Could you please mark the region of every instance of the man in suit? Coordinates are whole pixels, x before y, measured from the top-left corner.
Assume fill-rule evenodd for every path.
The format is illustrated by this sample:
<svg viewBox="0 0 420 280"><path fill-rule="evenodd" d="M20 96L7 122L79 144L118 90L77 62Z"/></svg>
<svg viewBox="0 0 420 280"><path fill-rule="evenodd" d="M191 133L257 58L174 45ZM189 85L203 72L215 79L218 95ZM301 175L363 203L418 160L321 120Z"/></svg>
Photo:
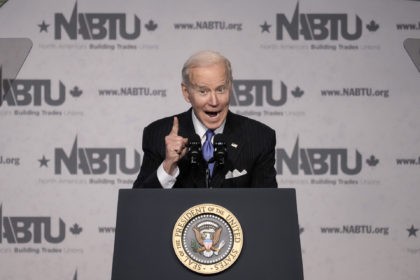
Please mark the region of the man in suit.
<svg viewBox="0 0 420 280"><path fill-rule="evenodd" d="M208 187L212 188L227 187L233 188L248 187L277 187L276 174L274 167L276 138L274 130L259 122L233 113L229 111L229 103L232 90L232 73L230 61L217 52L209 51L203 51L193 55L186 61L182 70L182 91L184 99L191 104L191 109L178 115L157 120L146 127L143 133L143 161L139 175L134 183L133 188L191 188ZM214 134L223 134L227 152L224 164L213 163L207 156L205 151L213 151ZM191 163L188 155L189 141L197 134L201 141L204 159L195 164Z"/></svg>

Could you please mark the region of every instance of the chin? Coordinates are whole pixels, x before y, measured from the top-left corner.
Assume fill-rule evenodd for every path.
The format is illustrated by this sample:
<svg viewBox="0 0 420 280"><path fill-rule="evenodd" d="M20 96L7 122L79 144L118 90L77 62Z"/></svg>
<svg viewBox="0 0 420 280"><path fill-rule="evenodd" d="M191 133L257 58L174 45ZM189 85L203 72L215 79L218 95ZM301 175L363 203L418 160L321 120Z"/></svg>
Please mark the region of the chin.
<svg viewBox="0 0 420 280"><path fill-rule="evenodd" d="M218 119L216 122L216 120L212 120L204 122L202 123L209 129L214 129L212 130L219 128L222 123L222 121Z"/></svg>

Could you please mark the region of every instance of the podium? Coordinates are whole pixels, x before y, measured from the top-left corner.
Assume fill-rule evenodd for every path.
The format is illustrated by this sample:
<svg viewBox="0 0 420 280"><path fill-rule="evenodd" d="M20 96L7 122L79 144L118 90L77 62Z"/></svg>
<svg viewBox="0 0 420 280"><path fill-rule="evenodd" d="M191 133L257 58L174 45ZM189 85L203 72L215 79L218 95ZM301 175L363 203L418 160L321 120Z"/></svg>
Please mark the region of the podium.
<svg viewBox="0 0 420 280"><path fill-rule="evenodd" d="M195 279L215 279L219 280L254 279L262 280L277 279L303 280L303 274L295 191L294 189L276 189L251 188L247 189L173 189L169 190L157 189L123 189L119 191L112 273L112 280L151 280L180 279L184 280ZM233 234L233 243L241 237L240 254L227 255L228 259L214 265L208 265L210 270L217 269L229 263L229 267L220 272L214 271L207 275L190 269L186 266L194 262L202 270L208 262L205 256L203 261L192 256L193 261L184 255L184 249L193 255L198 254L187 248L189 241L182 245L172 239L176 236L186 237L186 233L180 231L177 227L185 225L184 218L195 215L201 217L199 210L191 210L198 205L215 205L227 210L218 212L229 212L227 226ZM229 250L228 246L219 241L219 246L213 245L212 249L202 247L198 252L207 250L210 256L215 257L216 253ZM212 228L213 222L202 222L192 227L197 228L201 226L205 235ZM235 216L242 230L240 237L236 231L236 222L231 222L230 216ZM221 238L230 241L225 236ZM208 207L212 212L213 207ZM213 237L213 243L217 242Z"/></svg>

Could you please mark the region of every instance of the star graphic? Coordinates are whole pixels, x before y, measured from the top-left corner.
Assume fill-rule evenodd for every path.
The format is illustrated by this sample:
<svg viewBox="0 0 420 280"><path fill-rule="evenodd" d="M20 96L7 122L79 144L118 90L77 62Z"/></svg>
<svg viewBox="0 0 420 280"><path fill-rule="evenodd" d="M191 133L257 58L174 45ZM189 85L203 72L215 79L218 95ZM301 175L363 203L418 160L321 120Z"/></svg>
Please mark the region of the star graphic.
<svg viewBox="0 0 420 280"><path fill-rule="evenodd" d="M46 24L44 20L43 20L41 24L38 24L38 25L40 28L40 33L44 31L47 32L48 32L48 30L49 24Z"/></svg>
<svg viewBox="0 0 420 280"><path fill-rule="evenodd" d="M262 29L261 33L264 33L265 31L269 33L270 33L270 30L269 30L271 26L272 25L270 25L265 21L263 25L260 25L260 26Z"/></svg>
<svg viewBox="0 0 420 280"><path fill-rule="evenodd" d="M44 154L42 158L38 160L40 163L40 167L44 166L47 167L48 167L48 163L49 159L46 159L45 155Z"/></svg>
<svg viewBox="0 0 420 280"><path fill-rule="evenodd" d="M409 227L407 230L409 233L408 237L413 236L417 237L416 233L419 229L418 228L414 228L414 225L412 225L410 229Z"/></svg>

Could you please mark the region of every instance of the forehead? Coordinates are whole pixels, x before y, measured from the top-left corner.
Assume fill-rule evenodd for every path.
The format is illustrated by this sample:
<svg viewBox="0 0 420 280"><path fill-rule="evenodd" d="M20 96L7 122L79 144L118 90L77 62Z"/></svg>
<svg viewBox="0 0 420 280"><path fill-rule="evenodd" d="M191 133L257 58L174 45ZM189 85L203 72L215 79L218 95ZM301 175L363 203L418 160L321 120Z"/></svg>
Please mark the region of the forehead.
<svg viewBox="0 0 420 280"><path fill-rule="evenodd" d="M196 85L203 86L216 86L225 84L227 79L226 71L225 67L223 63L219 63L206 66L202 66L191 68L190 73L190 79L191 83Z"/></svg>

